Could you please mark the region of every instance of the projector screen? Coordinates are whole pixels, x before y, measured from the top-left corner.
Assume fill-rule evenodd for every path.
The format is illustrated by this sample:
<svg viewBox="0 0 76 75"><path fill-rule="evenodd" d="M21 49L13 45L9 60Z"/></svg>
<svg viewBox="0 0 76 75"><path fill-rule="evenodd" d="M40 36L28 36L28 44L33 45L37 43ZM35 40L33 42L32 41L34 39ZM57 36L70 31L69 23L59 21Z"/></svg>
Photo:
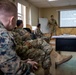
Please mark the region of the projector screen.
<svg viewBox="0 0 76 75"><path fill-rule="evenodd" d="M76 10L63 10L59 11L59 23L60 27L76 27Z"/></svg>

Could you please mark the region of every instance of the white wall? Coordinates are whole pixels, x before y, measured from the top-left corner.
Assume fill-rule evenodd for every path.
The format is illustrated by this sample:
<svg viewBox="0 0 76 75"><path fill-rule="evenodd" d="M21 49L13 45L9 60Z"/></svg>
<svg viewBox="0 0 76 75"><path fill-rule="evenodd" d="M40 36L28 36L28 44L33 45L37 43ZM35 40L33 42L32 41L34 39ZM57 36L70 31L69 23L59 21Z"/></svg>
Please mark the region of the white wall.
<svg viewBox="0 0 76 75"><path fill-rule="evenodd" d="M31 5L31 23L34 27L35 26L38 24L39 12L38 8L34 7L36 6Z"/></svg>

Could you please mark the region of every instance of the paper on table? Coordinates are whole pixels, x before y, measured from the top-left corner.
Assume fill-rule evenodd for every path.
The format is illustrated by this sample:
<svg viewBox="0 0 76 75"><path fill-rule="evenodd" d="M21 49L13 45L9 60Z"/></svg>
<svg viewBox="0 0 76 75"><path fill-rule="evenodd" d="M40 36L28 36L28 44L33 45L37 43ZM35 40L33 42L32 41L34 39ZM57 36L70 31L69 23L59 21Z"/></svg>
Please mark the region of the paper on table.
<svg viewBox="0 0 76 75"><path fill-rule="evenodd" d="M72 35L64 34L62 35L56 36L52 36L52 38L76 38L76 35Z"/></svg>

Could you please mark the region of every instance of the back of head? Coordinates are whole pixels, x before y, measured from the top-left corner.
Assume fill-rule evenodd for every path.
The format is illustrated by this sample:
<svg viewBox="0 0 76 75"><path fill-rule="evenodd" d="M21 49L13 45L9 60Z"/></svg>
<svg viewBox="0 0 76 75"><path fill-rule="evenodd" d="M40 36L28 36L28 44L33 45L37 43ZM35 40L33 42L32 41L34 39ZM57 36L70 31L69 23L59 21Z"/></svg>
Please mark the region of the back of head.
<svg viewBox="0 0 76 75"><path fill-rule="evenodd" d="M52 14L50 17L54 17Z"/></svg>
<svg viewBox="0 0 76 75"><path fill-rule="evenodd" d="M0 0L0 16L2 16L2 15L6 17L11 16L17 16L17 9L15 5L11 2L8 0Z"/></svg>
<svg viewBox="0 0 76 75"><path fill-rule="evenodd" d="M17 20L17 24L16 22L17 27L18 27L24 22L21 20Z"/></svg>
<svg viewBox="0 0 76 75"><path fill-rule="evenodd" d="M0 0L0 22L2 22L4 26L7 30L11 30L15 27L16 23L17 15L17 7L15 6L16 5L11 2L7 0Z"/></svg>
<svg viewBox="0 0 76 75"><path fill-rule="evenodd" d="M40 23L36 26L39 28L40 28L41 24Z"/></svg>

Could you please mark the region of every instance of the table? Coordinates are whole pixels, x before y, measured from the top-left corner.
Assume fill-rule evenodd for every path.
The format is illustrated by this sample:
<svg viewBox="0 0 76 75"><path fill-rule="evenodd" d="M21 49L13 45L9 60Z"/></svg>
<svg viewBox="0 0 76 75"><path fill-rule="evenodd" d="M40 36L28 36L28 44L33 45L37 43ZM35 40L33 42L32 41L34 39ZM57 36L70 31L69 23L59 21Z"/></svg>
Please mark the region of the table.
<svg viewBox="0 0 76 75"><path fill-rule="evenodd" d="M53 36L51 37L57 39L55 40L56 44L55 50L58 51L76 51L76 35L61 35L57 36Z"/></svg>

